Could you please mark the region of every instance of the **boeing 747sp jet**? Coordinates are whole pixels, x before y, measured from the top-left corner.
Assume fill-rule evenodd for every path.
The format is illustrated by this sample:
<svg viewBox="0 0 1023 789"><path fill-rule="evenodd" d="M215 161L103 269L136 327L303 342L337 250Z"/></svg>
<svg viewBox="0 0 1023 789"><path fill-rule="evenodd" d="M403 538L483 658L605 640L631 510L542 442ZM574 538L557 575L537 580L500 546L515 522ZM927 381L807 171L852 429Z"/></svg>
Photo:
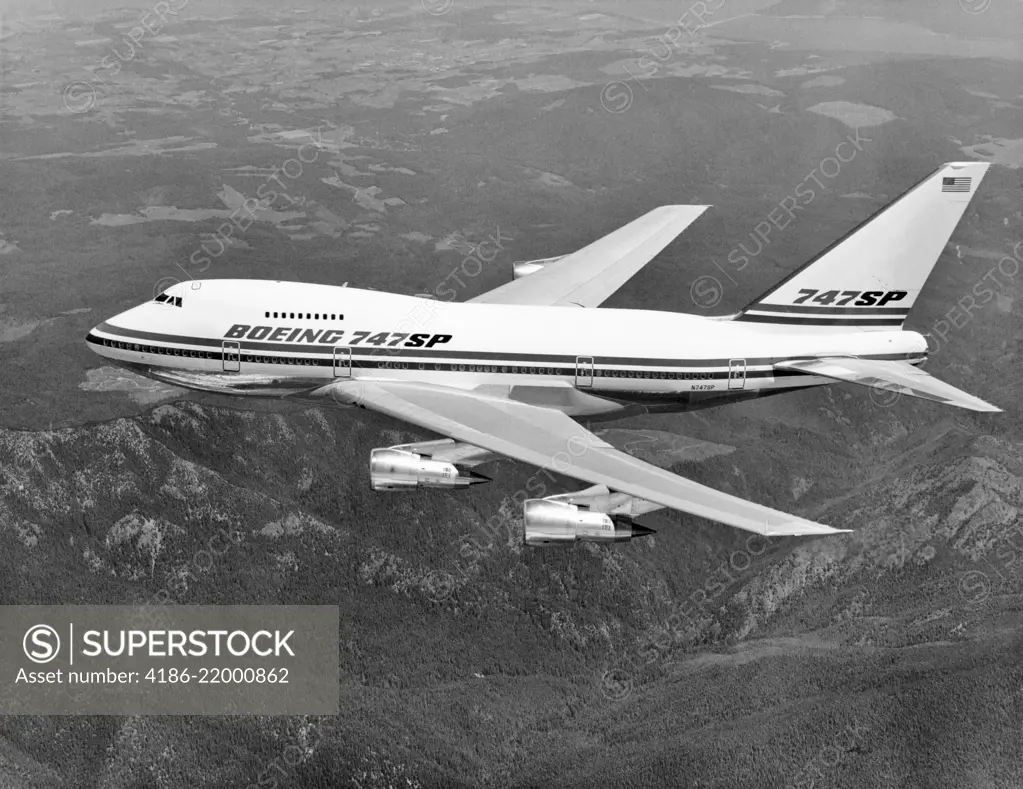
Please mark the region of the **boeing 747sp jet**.
<svg viewBox="0 0 1023 789"><path fill-rule="evenodd" d="M346 287L263 280L211 280L183 282L93 328L86 342L97 353L137 373L177 386L221 393L285 397L365 407L448 437L373 450L370 459L371 484L377 490L468 486L488 479L472 468L504 455L591 483L585 491L524 501L525 540L528 545L629 539L651 531L632 522L634 517L666 506L763 535L820 535L842 531L722 493L620 452L575 421L619 418L645 411L685 411L840 381L875 387L978 411L1001 410L918 369L928 354L926 337L902 327L933 267L985 174L987 163L948 163L734 315L715 317L598 307L706 210L707 206L661 206L572 254L521 268L512 281L462 304Z"/></svg>

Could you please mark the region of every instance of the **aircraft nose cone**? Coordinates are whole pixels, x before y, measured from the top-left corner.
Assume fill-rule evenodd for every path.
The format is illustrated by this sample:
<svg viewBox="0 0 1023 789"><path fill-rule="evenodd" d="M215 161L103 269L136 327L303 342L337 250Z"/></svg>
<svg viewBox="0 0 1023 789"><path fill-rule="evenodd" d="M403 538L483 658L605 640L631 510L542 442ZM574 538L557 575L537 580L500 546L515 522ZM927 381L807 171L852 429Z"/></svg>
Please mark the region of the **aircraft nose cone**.
<svg viewBox="0 0 1023 789"><path fill-rule="evenodd" d="M84 339L88 348L93 352L102 355L102 342L97 333L99 326L90 329Z"/></svg>

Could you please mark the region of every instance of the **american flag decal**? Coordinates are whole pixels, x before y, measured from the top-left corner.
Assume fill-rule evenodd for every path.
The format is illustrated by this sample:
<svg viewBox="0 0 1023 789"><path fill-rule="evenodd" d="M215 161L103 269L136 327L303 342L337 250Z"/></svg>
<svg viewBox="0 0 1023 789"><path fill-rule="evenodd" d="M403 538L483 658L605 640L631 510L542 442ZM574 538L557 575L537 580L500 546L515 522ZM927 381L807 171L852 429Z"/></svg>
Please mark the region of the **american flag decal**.
<svg viewBox="0 0 1023 789"><path fill-rule="evenodd" d="M942 178L942 192L970 192L971 178L967 177L960 178L948 177Z"/></svg>

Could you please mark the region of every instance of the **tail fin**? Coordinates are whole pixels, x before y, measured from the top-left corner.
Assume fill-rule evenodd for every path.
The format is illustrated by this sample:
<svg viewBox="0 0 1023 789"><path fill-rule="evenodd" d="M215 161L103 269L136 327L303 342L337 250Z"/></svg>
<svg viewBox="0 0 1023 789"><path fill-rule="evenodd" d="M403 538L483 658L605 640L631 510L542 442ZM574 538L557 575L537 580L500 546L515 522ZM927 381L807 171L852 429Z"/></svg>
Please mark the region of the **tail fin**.
<svg viewBox="0 0 1023 789"><path fill-rule="evenodd" d="M762 323L888 329L901 326L990 165L983 162L945 163L944 165L745 307L734 320Z"/></svg>

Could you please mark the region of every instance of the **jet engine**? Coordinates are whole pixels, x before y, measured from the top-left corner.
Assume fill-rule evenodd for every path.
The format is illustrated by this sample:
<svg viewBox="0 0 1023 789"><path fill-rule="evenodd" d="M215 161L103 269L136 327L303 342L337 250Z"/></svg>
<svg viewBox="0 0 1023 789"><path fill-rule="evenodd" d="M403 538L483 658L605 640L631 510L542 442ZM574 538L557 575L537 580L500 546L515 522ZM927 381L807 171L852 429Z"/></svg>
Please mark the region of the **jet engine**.
<svg viewBox="0 0 1023 789"><path fill-rule="evenodd" d="M554 257L529 261L517 261L513 263L513 279L520 279L540 270L546 265L561 259L563 256Z"/></svg>
<svg viewBox="0 0 1023 789"><path fill-rule="evenodd" d="M371 488L377 491L409 490L419 488L462 488L491 481L488 477L451 461L426 457L416 452L396 447L372 449L370 463Z"/></svg>
<svg viewBox="0 0 1023 789"><path fill-rule="evenodd" d="M635 523L629 515L608 513L553 498L527 500L524 504L525 543L529 546L543 546L572 543L578 541L603 542L621 542L653 533L653 530Z"/></svg>

